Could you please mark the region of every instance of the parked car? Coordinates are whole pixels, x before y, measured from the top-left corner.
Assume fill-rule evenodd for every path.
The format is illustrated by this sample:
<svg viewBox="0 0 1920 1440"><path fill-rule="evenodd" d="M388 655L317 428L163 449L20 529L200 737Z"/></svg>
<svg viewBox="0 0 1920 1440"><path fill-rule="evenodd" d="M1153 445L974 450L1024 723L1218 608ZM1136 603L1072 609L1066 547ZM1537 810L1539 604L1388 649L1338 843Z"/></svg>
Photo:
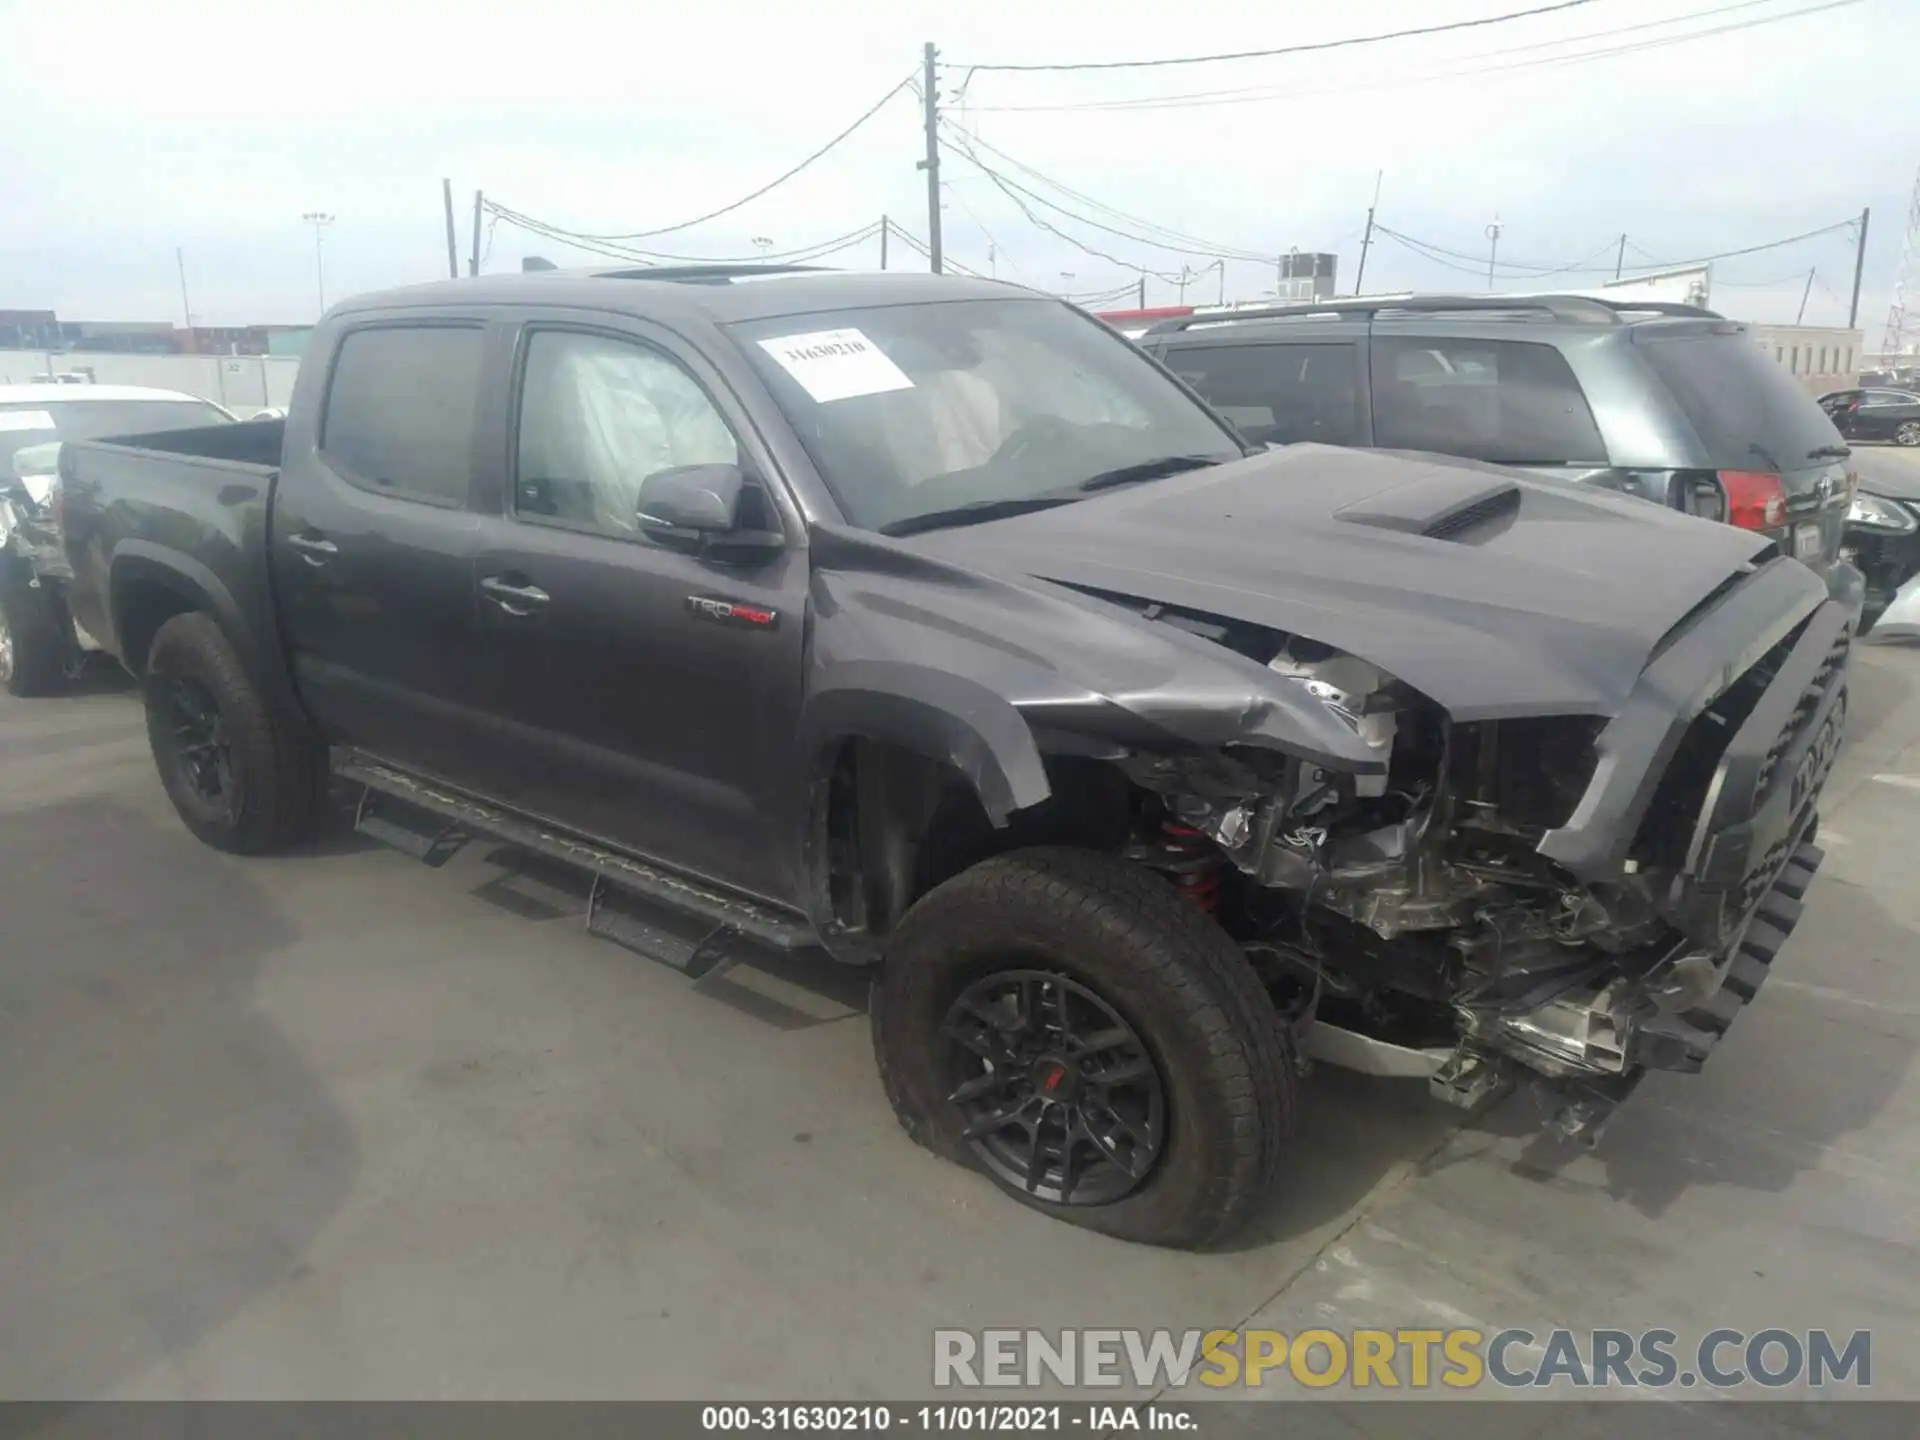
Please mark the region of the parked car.
<svg viewBox="0 0 1920 1440"><path fill-rule="evenodd" d="M1920 447L1920 394L1892 389L1866 388L1837 391L1821 396L1818 402L1842 436L1850 440L1889 441L1904 447Z"/></svg>
<svg viewBox="0 0 1920 1440"><path fill-rule="evenodd" d="M73 624L64 601L63 586L70 573L60 541L53 493L61 445L74 439L202 426L233 418L225 409L187 394L158 389L62 382L0 387L0 686L19 696L50 693L75 672L96 642Z"/></svg>
<svg viewBox="0 0 1920 1440"><path fill-rule="evenodd" d="M1874 629L1896 596L1920 570L1920 477L1903 478L1892 473L1873 478L1870 490L1862 488L1852 500L1844 540L1843 556L1865 576L1865 603L1858 631L1862 635Z"/></svg>
<svg viewBox="0 0 1920 1440"><path fill-rule="evenodd" d="M1631 495L1764 534L1815 571L1857 617L1864 601L1862 578L1838 557L1853 482L1845 443L1809 395L1753 343L1746 327L1697 306L1565 296L1430 296L1302 303L1159 322L1139 342L1233 421L1249 439L1267 443L1313 442L1442 453L1518 467Z"/></svg>
<svg viewBox="0 0 1920 1440"><path fill-rule="evenodd" d="M285 421L66 446L60 457L74 613L141 678L158 772L185 826L211 846L252 854L310 834L328 775L357 797L357 825L431 862L483 834L590 870L589 927L698 978L761 944L877 967L870 1016L882 1082L908 1134L1046 1212L1134 1241L1202 1245L1244 1223L1274 1186L1296 1085L1295 1049L1378 1073L1424 1077L1442 1099L1471 1106L1509 1078L1537 1078L1563 1132L1589 1134L1649 1069L1697 1070L1767 974L1817 864L1817 802L1844 728L1849 617L1813 574L1756 534L1471 461L1306 446L1257 450L1128 342L1058 300L985 280L704 268L489 276L371 295L333 309L316 330Z"/></svg>

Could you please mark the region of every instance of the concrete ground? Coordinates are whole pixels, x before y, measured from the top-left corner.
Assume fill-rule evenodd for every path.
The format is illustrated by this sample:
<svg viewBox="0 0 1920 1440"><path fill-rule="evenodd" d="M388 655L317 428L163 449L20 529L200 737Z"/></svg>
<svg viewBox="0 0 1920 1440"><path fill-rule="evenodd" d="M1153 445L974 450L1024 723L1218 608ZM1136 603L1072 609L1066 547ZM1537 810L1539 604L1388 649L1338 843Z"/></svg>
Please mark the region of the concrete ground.
<svg viewBox="0 0 1920 1440"><path fill-rule="evenodd" d="M244 862L199 847L176 822L153 776L136 705L122 689L0 707L0 1397L910 1397L928 1392L934 1327L1528 1326L1873 1328L1875 1393L1920 1399L1920 895L1909 881L1920 820L1920 650L1868 643L1857 659L1851 745L1829 790L1828 860L1775 975L1700 1077L1653 1076L1591 1154L1552 1151L1533 1138L1524 1095L1465 1123L1414 1086L1319 1071L1308 1084L1283 1194L1234 1250L1198 1256L1127 1246L1032 1215L903 1138L873 1076L859 983L835 968L744 971L701 987L582 932L580 891L506 866L476 845L439 872L345 835L304 857Z"/></svg>

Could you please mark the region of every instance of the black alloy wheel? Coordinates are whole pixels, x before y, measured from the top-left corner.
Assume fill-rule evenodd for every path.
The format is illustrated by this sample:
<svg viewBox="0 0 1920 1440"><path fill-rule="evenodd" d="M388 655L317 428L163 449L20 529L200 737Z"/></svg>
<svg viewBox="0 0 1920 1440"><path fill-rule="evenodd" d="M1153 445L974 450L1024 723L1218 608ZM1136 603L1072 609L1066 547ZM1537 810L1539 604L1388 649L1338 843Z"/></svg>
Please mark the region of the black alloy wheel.
<svg viewBox="0 0 1920 1440"><path fill-rule="evenodd" d="M238 800L232 738L212 694L198 679L175 675L155 687L171 760L196 797L210 809L230 822L236 817Z"/></svg>
<svg viewBox="0 0 1920 1440"><path fill-rule="evenodd" d="M1160 1072L1141 1038L1117 1011L1091 988L1056 972L1030 969L994 970L967 986L951 1004L943 1024L950 1101L964 1116L963 1138L983 1164L1009 1184L1047 1202L1064 1205L1103 1205L1127 1195L1149 1178L1166 1135L1166 1105Z"/></svg>

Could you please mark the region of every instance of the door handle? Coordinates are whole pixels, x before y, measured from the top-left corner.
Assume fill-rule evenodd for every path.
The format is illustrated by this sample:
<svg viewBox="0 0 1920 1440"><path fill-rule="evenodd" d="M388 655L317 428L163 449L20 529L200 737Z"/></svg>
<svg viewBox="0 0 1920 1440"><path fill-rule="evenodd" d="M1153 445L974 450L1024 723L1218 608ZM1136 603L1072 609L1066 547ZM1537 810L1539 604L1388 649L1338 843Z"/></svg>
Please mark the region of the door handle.
<svg viewBox="0 0 1920 1440"><path fill-rule="evenodd" d="M287 543L301 553L301 558L316 568L325 565L328 560L338 554L338 546L318 535L296 533L288 537Z"/></svg>
<svg viewBox="0 0 1920 1440"><path fill-rule="evenodd" d="M536 608L548 604L551 596L534 585L515 585L502 576L490 576L481 580L480 588L484 594L509 615L526 616Z"/></svg>

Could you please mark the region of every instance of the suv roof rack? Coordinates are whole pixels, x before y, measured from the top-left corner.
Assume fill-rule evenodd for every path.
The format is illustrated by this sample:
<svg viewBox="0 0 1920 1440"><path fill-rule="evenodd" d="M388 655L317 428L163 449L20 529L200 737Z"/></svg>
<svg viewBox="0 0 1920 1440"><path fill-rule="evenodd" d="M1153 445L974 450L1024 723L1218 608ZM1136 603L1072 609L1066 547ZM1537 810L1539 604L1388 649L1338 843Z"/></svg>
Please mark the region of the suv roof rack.
<svg viewBox="0 0 1920 1440"><path fill-rule="evenodd" d="M1652 314L1721 320L1724 316L1703 307L1671 302L1611 300L1576 295L1550 294L1475 297L1447 295L1385 297L1299 302L1191 314L1158 322L1147 331L1148 335L1174 333L1194 328L1242 321L1331 315L1370 318L1382 312L1426 314L1538 312L1560 322L1613 324L1628 323L1621 317L1631 314Z"/></svg>

